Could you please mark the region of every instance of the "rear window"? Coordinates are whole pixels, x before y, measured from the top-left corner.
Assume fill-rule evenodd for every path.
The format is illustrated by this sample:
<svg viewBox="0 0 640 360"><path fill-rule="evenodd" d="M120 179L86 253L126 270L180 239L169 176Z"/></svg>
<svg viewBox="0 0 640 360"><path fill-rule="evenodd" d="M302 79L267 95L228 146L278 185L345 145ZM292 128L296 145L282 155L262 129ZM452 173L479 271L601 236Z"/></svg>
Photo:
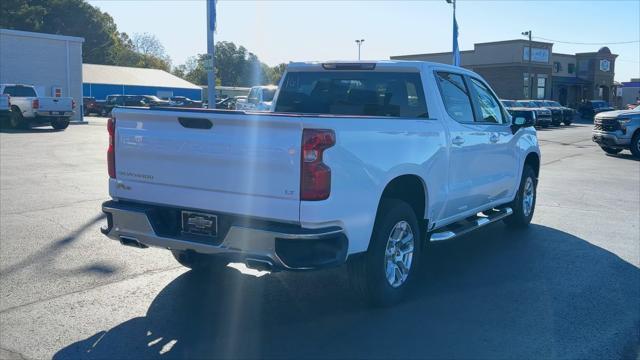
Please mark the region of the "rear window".
<svg viewBox="0 0 640 360"><path fill-rule="evenodd" d="M413 118L418 117L428 117L422 84L419 73L343 71L320 71L318 72L292 72L287 74L277 100L275 111L286 113L326 114L360 116L376 116Z"/></svg>
<svg viewBox="0 0 640 360"><path fill-rule="evenodd" d="M18 86L8 86L4 88L3 94L5 94L9 95L13 97L35 97L37 96L35 91L32 87Z"/></svg>
<svg viewBox="0 0 640 360"><path fill-rule="evenodd" d="M276 90L274 89L263 89L263 101L268 102L272 101L274 97Z"/></svg>

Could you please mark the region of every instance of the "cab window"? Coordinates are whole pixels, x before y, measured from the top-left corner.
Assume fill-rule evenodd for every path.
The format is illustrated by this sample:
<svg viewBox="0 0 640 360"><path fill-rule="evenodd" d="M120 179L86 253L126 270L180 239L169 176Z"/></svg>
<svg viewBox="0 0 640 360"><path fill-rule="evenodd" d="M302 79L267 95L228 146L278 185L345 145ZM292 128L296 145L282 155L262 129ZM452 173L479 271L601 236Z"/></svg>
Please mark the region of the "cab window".
<svg viewBox="0 0 640 360"><path fill-rule="evenodd" d="M437 72L436 77L441 94L442 99L447 112L454 120L458 122L469 123L474 121L474 116L468 89L462 75L458 74L443 72Z"/></svg>
<svg viewBox="0 0 640 360"><path fill-rule="evenodd" d="M473 98L478 110L477 121L490 123L503 124L505 121L502 110L497 99L494 96L486 85L479 80L474 78L470 78L470 82L474 93Z"/></svg>

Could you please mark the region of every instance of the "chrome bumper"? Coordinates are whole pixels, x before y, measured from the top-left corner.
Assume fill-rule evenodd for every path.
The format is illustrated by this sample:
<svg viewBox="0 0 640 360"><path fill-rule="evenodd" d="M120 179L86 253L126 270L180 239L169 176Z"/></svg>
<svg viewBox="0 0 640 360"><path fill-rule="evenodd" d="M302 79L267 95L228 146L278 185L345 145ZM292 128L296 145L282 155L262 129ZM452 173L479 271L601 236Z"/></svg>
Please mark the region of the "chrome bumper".
<svg viewBox="0 0 640 360"><path fill-rule="evenodd" d="M177 236L160 236L150 221L149 211L162 207L137 203L108 201L103 203L102 210L107 216L107 226L100 229L104 235L125 245L131 245L139 247L158 247L171 250L192 251L204 254L214 254L245 262L250 266L255 263L274 270L309 270L339 265L346 261L348 241L342 229L335 227L319 229L306 229L291 225L261 222L257 226L243 225L251 222L239 217L232 217L245 224L238 224L233 221L224 234L220 234L221 239L209 241L196 240Z"/></svg>
<svg viewBox="0 0 640 360"><path fill-rule="evenodd" d="M62 112L54 111L36 111L35 114L39 117L68 117L72 116L75 112L61 111Z"/></svg>
<svg viewBox="0 0 640 360"><path fill-rule="evenodd" d="M629 146L631 142L631 137L620 137L615 133L600 131L592 131L592 141L604 146L625 148Z"/></svg>

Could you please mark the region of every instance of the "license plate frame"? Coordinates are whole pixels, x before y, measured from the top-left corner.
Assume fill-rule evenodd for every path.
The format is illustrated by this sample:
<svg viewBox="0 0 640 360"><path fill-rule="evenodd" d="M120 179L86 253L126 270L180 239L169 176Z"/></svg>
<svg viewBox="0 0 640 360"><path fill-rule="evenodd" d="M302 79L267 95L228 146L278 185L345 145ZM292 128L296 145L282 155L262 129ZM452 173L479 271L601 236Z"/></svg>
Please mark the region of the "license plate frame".
<svg viewBox="0 0 640 360"><path fill-rule="evenodd" d="M217 215L206 213L182 210L181 213L181 230L183 234L202 236L210 238L215 238L218 234L218 219Z"/></svg>

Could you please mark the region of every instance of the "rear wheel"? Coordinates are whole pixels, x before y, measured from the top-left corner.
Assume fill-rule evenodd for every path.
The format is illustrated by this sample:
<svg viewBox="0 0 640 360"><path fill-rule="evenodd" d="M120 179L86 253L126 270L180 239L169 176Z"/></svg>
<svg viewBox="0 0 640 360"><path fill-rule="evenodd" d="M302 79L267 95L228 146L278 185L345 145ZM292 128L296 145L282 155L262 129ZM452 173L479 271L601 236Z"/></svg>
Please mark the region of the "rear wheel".
<svg viewBox="0 0 640 360"><path fill-rule="evenodd" d="M174 257L180 264L197 272L213 272L222 271L228 266L228 261L222 259L213 255L202 254L190 251L171 250Z"/></svg>
<svg viewBox="0 0 640 360"><path fill-rule="evenodd" d="M71 121L67 118L56 118L51 121L51 126L55 129L59 130L63 130L67 128L69 126L70 122Z"/></svg>
<svg viewBox="0 0 640 360"><path fill-rule="evenodd" d="M416 273L421 252L421 231L413 208L403 201L394 199L384 199L380 207L379 213L376 219L368 251L349 261L348 267L350 279L354 287L365 300L376 306L389 306L397 303L405 297L408 289L415 281Z"/></svg>
<svg viewBox="0 0 640 360"><path fill-rule="evenodd" d="M514 213L503 220L509 227L527 227L530 223L534 213L537 193L536 191L537 181L535 173L531 166L525 164L523 171L521 182L515 199L510 205Z"/></svg>
<svg viewBox="0 0 640 360"><path fill-rule="evenodd" d="M28 124L25 120L20 109L14 106L12 109L11 114L9 118L9 124L11 128L16 129L28 129Z"/></svg>
<svg viewBox="0 0 640 360"><path fill-rule="evenodd" d="M622 149L618 149L605 146L601 146L601 149L608 154L614 155L619 153L623 150Z"/></svg>
<svg viewBox="0 0 640 360"><path fill-rule="evenodd" d="M636 132L632 138L632 141L630 145L630 149L632 153L635 157L640 159L640 131L636 131Z"/></svg>

